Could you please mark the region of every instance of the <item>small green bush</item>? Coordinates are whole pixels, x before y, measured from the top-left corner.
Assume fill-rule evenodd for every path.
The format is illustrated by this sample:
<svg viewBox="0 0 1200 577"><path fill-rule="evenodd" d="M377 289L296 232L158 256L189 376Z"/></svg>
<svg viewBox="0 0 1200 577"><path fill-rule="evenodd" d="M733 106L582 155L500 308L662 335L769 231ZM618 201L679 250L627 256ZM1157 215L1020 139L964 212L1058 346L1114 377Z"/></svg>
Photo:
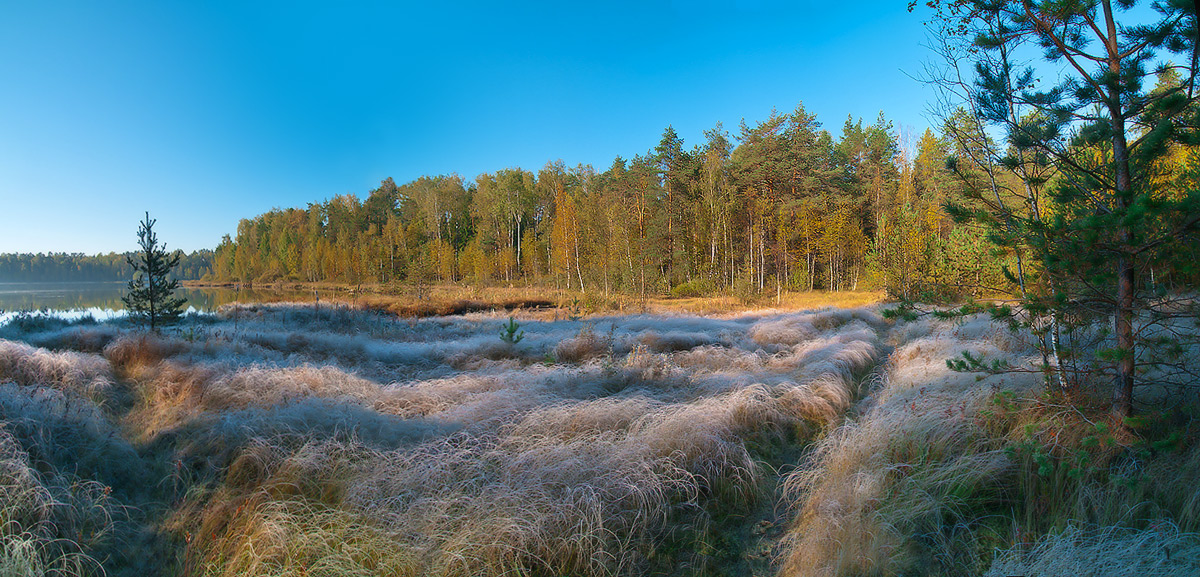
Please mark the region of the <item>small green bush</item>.
<svg viewBox="0 0 1200 577"><path fill-rule="evenodd" d="M710 295L715 292L715 287L709 279L701 278L697 278L678 285L672 288L670 292L673 297L680 298L692 298Z"/></svg>

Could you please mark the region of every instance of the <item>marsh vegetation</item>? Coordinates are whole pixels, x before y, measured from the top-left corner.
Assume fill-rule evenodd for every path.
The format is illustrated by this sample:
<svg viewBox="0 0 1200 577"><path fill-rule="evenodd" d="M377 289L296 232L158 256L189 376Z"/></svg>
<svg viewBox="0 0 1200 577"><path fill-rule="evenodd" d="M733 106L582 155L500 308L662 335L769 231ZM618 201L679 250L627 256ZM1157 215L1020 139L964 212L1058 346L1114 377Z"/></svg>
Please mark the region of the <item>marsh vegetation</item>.
<svg viewBox="0 0 1200 577"><path fill-rule="evenodd" d="M1037 371L952 372L945 361L964 352L1032 368L1040 359L1035 344L982 320L887 322L876 308L731 313L706 317L678 314L560 317L549 311L512 314L523 338L501 339L508 312L416 319L350 306L274 304L228 307L157 334L111 324L24 318L0 328L0 478L5 569L13 574L204 575L760 575L953 574L1104 562L1116 551L1171 551L1154 566L1187 569L1196 559L1200 490L1179 480L1200 474L1200 452L1185 396L1169 390L1177 409L1145 417L1136 430L1106 430L1084 410L1053 404Z"/></svg>

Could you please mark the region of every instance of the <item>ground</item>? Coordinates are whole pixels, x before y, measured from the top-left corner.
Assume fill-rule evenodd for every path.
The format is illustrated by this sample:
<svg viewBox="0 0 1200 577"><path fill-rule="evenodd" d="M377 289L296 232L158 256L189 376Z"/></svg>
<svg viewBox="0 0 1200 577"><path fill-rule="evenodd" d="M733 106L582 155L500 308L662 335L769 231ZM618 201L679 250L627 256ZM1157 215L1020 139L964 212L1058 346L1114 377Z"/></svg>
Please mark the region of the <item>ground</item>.
<svg viewBox="0 0 1200 577"><path fill-rule="evenodd" d="M1174 480L1200 471L1193 430L1164 421L1144 439L1174 439L1129 468L1138 440L1101 432L1086 436L1084 413L1050 409L1037 371L991 374L950 371L945 361L964 351L1026 367L1037 356L1026 340L982 320L895 322L883 319L880 305L791 310L692 300L647 302L639 313L598 312L576 302L441 316L399 316L403 302L361 297L350 303L257 304L225 307L217 316L196 316L156 336L129 326L28 318L0 328L0 476L6 565L36 574L50 567L69 574L288 575L929 575L1011 571L1029 558L1004 556L1037 541L1045 564L1074 554L1084 562L1120 544L1127 550L1171 548L1167 569L1196 558L1199 492ZM511 318L521 339L501 339ZM1133 481L1145 490L1123 495L1117 489ZM1124 519L1117 510L1151 502Z"/></svg>

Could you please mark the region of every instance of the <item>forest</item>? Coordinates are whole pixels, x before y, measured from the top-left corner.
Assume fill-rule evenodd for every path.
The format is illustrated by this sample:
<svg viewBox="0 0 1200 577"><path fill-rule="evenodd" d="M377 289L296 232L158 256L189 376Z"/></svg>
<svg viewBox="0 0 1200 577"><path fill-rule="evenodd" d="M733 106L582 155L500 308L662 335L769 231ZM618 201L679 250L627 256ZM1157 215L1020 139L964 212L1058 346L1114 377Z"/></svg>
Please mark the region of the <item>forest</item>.
<svg viewBox="0 0 1200 577"><path fill-rule="evenodd" d="M457 175L427 176L399 186L389 177L362 199L348 194L302 208L277 209L239 223L236 238L225 238L214 253L213 278L248 283L284 280L372 283L425 282L487 284L531 283L587 291L641 295L776 294L781 291L888 287L914 296L932 281L958 296L978 294L1002 281L998 271L1006 256L994 252L983 236L952 222L941 205L964 201L965 186L946 169L946 157L963 155L955 142L928 130L915 142L904 143L882 112L873 125L847 118L836 140L802 104L788 114L774 112L764 121L742 124L734 136L719 125L705 132L706 142L689 148L669 125L656 146L627 160L618 156L606 170L551 161L537 171L510 167L465 180Z"/></svg>
<svg viewBox="0 0 1200 577"><path fill-rule="evenodd" d="M279 281L337 281L354 285L400 283L535 284L608 294L700 296L713 294L776 295L781 291L882 288L901 298L939 300L1001 295L1013 288L1002 271L1015 267L1014 251L999 245L979 223L954 221L946 208L981 209L981 181L991 175L1015 203L1024 184L1018 168L988 163L979 149L994 145L962 109L950 115L940 135L928 129L916 140L899 135L882 113L872 125L848 118L836 140L801 104L789 114L773 113L764 121L742 124L735 136L718 126L706 132L706 142L687 148L671 126L653 148L628 160L618 156L606 170L550 162L537 171L509 167L468 180L456 175L428 176L398 186L390 177L364 196L344 195L298 208L279 209L239 222L236 238L223 238L213 257L212 279L252 284ZM1174 149L1165 183L1186 187L1183 175L1197 160L1194 148Z"/></svg>
<svg viewBox="0 0 1200 577"><path fill-rule="evenodd" d="M91 282L128 281L133 271L126 261L130 253L113 253L93 255L78 253L0 253L0 282ZM180 256L179 264L173 271L176 277L182 280L196 280L210 274L213 251L204 249L188 253L176 251Z"/></svg>

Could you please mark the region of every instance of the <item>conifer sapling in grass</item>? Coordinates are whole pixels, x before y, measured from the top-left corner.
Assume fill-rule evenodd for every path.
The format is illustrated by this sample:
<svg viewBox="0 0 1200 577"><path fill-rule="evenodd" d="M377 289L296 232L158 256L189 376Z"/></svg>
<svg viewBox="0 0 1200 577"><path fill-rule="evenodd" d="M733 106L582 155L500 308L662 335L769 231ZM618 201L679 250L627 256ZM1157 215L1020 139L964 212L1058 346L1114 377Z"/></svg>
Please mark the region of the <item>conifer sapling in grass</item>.
<svg viewBox="0 0 1200 577"><path fill-rule="evenodd" d="M523 339L524 331L518 332L520 325L516 322L514 318L510 317L509 323L502 325L502 330L500 336L501 340L511 345L514 345L518 343Z"/></svg>
<svg viewBox="0 0 1200 577"><path fill-rule="evenodd" d="M122 298L130 316L148 323L151 330L156 330L159 326L177 321L183 313L186 299L174 296L174 292L178 287L178 280L170 277L171 269L178 264L180 254L167 254L165 243L160 246L152 229L157 220L150 219L147 211L144 221L140 223L138 234L140 250L133 255L127 256L127 261L134 271L133 278L129 281L127 293Z"/></svg>

